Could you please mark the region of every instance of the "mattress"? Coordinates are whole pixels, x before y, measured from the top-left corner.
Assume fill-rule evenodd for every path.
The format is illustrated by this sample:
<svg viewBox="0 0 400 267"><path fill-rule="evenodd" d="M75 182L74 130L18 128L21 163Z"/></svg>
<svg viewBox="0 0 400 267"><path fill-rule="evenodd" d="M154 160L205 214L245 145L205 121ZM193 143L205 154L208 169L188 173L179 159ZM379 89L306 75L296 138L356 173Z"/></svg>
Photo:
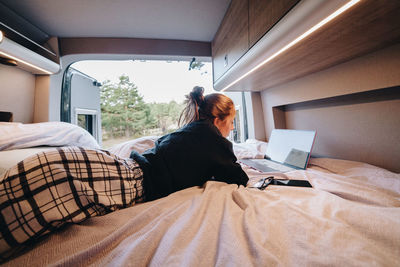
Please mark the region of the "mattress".
<svg viewBox="0 0 400 267"><path fill-rule="evenodd" d="M8 169L19 162L26 158L30 156L46 150L52 149L52 147L48 147L42 146L44 147L25 148L21 149L17 149L2 151L0 151L0 176Z"/></svg>
<svg viewBox="0 0 400 267"><path fill-rule="evenodd" d="M194 187L180 191L158 200L141 204L88 220L78 225L70 225L50 235L37 244L31 246L17 257L6 262L3 266L66 266L216 266L266 266L272 265L295 266L341 265L350 266L400 266L400 175L374 166L358 162L321 158L311 158L309 169L298 170L283 174L269 174L278 177L308 180L314 188L304 188L269 185L265 190L210 181L201 187ZM245 168L250 177L249 185L266 176L254 170Z"/></svg>

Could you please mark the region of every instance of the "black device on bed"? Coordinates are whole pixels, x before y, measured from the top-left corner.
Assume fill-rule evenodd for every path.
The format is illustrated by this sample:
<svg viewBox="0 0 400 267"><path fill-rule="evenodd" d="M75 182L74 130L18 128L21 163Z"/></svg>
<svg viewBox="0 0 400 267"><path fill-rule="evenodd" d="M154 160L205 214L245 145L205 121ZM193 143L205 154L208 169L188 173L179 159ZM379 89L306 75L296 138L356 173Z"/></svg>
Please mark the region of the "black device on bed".
<svg viewBox="0 0 400 267"><path fill-rule="evenodd" d="M261 179L251 187L253 188L257 188L261 190L263 190L270 185L287 186L306 187L312 187L312 186L308 181L304 180L299 180L279 179L274 179L274 177L273 176L269 176Z"/></svg>
<svg viewBox="0 0 400 267"><path fill-rule="evenodd" d="M312 186L308 181L304 180L288 180L276 179L272 179L271 183L269 184L274 185L289 186L306 187L312 187Z"/></svg>

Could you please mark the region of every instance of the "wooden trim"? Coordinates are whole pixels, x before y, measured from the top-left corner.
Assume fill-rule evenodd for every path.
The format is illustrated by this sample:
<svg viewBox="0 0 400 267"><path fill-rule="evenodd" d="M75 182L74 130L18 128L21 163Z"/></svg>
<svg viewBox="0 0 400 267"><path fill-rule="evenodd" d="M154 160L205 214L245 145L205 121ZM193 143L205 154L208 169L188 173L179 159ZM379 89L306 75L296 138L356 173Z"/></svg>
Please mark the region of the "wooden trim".
<svg viewBox="0 0 400 267"><path fill-rule="evenodd" d="M273 107L272 110L273 114L274 124L275 129L286 129L286 122L285 115L285 111L284 107Z"/></svg>
<svg viewBox="0 0 400 267"><path fill-rule="evenodd" d="M211 57L211 43L209 42L190 41L180 40L152 39L128 38L60 38L60 52L62 56L73 54L116 54L161 55L191 56L206 57Z"/></svg>
<svg viewBox="0 0 400 267"><path fill-rule="evenodd" d="M346 105L375 102L391 100L396 99L400 99L400 86L392 86L394 87L383 88L354 93L324 98L285 105L274 107L282 110L283 111L290 111L304 109L316 108L334 106Z"/></svg>

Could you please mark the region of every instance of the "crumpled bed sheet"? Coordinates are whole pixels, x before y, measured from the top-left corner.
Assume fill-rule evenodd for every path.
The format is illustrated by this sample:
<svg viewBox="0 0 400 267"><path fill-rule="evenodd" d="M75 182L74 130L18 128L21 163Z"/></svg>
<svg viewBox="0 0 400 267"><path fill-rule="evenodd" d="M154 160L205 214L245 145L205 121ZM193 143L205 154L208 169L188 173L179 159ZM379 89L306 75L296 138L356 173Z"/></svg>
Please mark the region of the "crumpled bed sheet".
<svg viewBox="0 0 400 267"><path fill-rule="evenodd" d="M100 146L91 134L79 126L70 123L60 122L47 122L26 124L14 122L0 122L0 151L10 150L43 146L78 146L95 149L100 149Z"/></svg>
<svg viewBox="0 0 400 267"><path fill-rule="evenodd" d="M315 188L268 186L265 191L217 182L208 182L202 187L192 187L155 201L141 204L103 216L93 218L79 225L72 225L50 236L17 258L7 262L4 266L45 266L228 266L318 266L322 265L345 266L400 266L400 175L366 164L348 161L318 158L311 160L309 169L274 175L309 180ZM251 169L246 169L251 178L249 185L265 175Z"/></svg>

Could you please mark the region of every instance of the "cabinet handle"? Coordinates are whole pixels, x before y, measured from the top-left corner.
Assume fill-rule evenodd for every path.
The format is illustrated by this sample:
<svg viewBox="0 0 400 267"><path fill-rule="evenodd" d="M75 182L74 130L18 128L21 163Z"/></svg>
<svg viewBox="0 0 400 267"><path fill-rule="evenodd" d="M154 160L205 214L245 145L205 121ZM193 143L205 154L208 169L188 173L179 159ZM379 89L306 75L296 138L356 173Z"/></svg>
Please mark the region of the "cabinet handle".
<svg viewBox="0 0 400 267"><path fill-rule="evenodd" d="M224 67L227 67L228 65L228 55L226 54L224 58Z"/></svg>

